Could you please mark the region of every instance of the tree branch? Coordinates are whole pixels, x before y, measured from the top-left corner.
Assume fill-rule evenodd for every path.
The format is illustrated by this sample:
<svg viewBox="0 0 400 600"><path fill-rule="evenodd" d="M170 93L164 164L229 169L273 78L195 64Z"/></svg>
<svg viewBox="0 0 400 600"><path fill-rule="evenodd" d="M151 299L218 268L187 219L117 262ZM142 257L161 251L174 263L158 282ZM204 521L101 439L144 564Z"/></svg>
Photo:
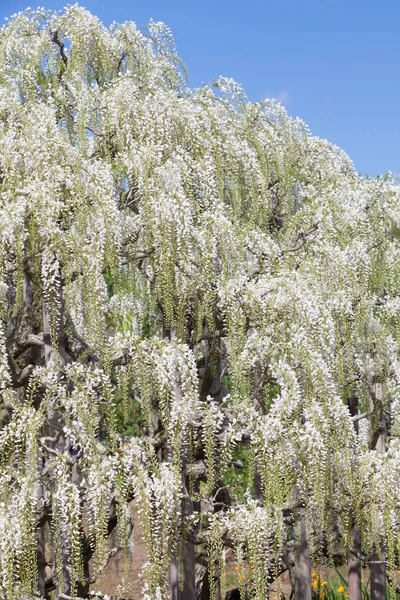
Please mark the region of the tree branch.
<svg viewBox="0 0 400 600"><path fill-rule="evenodd" d="M63 63L64 63L65 67L67 67L68 63L68 59L65 53L65 45L59 38L59 32L57 29L53 34L51 40L51 41L59 47L60 51L60 55Z"/></svg>
<svg viewBox="0 0 400 600"><path fill-rule="evenodd" d="M298 233L290 248L287 249L286 252L295 252L301 249L304 245L306 241L307 237L317 230L319 226L317 222L315 225L313 225L310 229L305 232L302 232ZM300 243L296 244L298 243L300 239Z"/></svg>

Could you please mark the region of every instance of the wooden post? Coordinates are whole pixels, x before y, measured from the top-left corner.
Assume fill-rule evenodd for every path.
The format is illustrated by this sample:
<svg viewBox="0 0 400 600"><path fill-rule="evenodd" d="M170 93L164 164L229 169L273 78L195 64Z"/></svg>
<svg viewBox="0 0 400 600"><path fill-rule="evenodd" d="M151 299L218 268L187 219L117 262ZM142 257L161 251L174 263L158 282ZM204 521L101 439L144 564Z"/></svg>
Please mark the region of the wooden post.
<svg viewBox="0 0 400 600"><path fill-rule="evenodd" d="M302 510L299 521L298 528L298 538L296 541L297 551L297 560L295 570L295 596L296 600L312 600L311 579L311 565L307 539L305 512Z"/></svg>

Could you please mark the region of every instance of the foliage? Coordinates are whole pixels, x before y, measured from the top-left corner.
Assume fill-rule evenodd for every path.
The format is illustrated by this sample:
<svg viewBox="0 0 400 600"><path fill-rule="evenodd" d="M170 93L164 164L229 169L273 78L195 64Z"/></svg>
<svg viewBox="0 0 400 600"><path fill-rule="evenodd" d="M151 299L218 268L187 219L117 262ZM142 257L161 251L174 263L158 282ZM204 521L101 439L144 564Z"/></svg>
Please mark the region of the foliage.
<svg viewBox="0 0 400 600"><path fill-rule="evenodd" d="M144 599L162 600L168 596L168 566L191 538L207 537L210 588L224 568L223 551L228 539L240 561L250 563L253 598L265 598L272 575L278 573L287 535L285 517L305 512L312 554L332 554L334 543L350 554L352 528L360 530L362 555L384 551L392 573L399 562L400 395L399 332L399 187L388 177L372 180L360 177L343 151L311 135L302 121L290 118L279 102L249 103L239 85L228 79L190 91L168 27L152 21L143 32L130 22L107 29L85 9L73 4L62 13L28 10L14 16L0 32L0 384L4 415L0 437L0 598L33 597L36 590L75 596L88 586L87 562L93 556L97 572L107 560L106 537L117 516L122 547L129 543L129 501L136 498L149 558L144 570ZM227 465L247 443L248 473L261 476L261 495L252 486L232 504L222 492ZM48 539L55 565L49 578L37 561L37 548ZM139 403L143 422L134 430L131 409ZM121 406L127 427L123 436L116 406ZM348 408L352 396L359 406L352 417ZM167 461L157 459L164 448Z"/></svg>

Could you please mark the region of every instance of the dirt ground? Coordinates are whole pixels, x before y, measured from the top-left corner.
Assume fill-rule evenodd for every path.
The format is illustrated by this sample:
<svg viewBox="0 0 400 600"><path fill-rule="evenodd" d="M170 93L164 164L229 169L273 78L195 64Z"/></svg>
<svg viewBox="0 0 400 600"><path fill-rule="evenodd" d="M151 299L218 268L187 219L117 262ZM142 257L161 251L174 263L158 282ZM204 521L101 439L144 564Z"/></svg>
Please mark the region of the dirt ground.
<svg viewBox="0 0 400 600"><path fill-rule="evenodd" d="M124 551L119 551L116 555L111 558L105 571L96 583L90 589L95 591L99 590L103 593L118 598L116 594L118 587L120 595L127 600L141 600L142 594L141 590L143 583L140 579L140 573L143 566L147 559L147 554L142 535L139 518L135 518L135 508L133 505L132 509L134 526L134 544L133 553L129 561L128 569L126 569L126 564ZM289 578L288 571L280 577L280 593L288 600L292 590ZM322 580L332 581L338 578L338 576L334 569L321 569L318 573ZM227 575L232 583L235 579L234 561L228 557ZM276 600L276 587L275 583L270 590L270 600ZM366 585L369 580L369 570L363 571L363 579ZM236 585L228 585L228 589ZM346 573L343 572L344 577L347 579Z"/></svg>
<svg viewBox="0 0 400 600"><path fill-rule="evenodd" d="M127 570L124 550L120 551L114 556L110 560L103 574L93 586L91 586L91 590L100 591L104 594L115 596L118 587L120 587L120 595L127 600L140 600L142 596L141 590L142 584L140 577L140 573L143 566L147 561L147 554L140 525L140 519L136 518L135 509L133 504L132 509L134 528L134 543L133 552L130 558Z"/></svg>

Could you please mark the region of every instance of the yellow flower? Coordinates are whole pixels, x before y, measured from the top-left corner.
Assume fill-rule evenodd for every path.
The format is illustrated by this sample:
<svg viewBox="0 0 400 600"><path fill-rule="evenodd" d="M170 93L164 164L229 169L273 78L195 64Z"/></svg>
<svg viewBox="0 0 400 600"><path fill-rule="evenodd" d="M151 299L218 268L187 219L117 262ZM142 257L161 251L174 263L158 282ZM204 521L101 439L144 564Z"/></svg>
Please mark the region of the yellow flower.
<svg viewBox="0 0 400 600"><path fill-rule="evenodd" d="M235 565L234 569L236 569L234 570L238 572L239 570L239 566Z"/></svg>
<svg viewBox="0 0 400 600"><path fill-rule="evenodd" d="M343 593L345 591L343 586L339 586L337 590L339 593Z"/></svg>
<svg viewBox="0 0 400 600"><path fill-rule="evenodd" d="M316 588L318 586L318 582L315 580L314 580L311 585L312 585L313 588Z"/></svg>
<svg viewBox="0 0 400 600"><path fill-rule="evenodd" d="M313 573L311 574L313 578L316 577L317 577L317 573L314 571L315 572L311 572Z"/></svg>
<svg viewBox="0 0 400 600"><path fill-rule="evenodd" d="M325 599L326 595L325 591L322 591L320 595L320 598L323 600Z"/></svg>
<svg viewBox="0 0 400 600"><path fill-rule="evenodd" d="M327 581L323 581L321 584L321 586L325 586L324 587L328 585L328 582Z"/></svg>
<svg viewBox="0 0 400 600"><path fill-rule="evenodd" d="M245 580L245 575L241 574L240 576L239 574L239 578L243 580L244 578Z"/></svg>
<svg viewBox="0 0 400 600"><path fill-rule="evenodd" d="M348 598L349 596L348 592L346 592L345 597Z"/></svg>

